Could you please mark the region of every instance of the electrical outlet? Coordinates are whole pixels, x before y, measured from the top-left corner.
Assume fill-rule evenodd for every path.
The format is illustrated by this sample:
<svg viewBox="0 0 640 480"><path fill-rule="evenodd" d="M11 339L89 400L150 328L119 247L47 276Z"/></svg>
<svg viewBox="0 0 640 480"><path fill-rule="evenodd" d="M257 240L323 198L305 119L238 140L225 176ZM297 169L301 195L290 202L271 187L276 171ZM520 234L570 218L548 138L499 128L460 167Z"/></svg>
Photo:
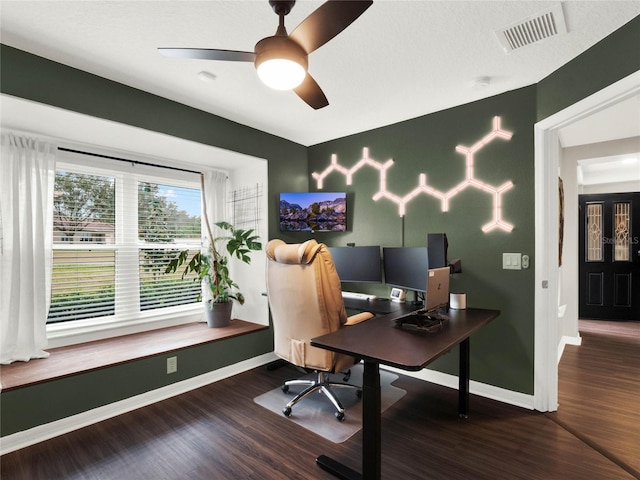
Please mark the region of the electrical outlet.
<svg viewBox="0 0 640 480"><path fill-rule="evenodd" d="M177 372L177 356L175 356L167 358L167 374L169 374Z"/></svg>

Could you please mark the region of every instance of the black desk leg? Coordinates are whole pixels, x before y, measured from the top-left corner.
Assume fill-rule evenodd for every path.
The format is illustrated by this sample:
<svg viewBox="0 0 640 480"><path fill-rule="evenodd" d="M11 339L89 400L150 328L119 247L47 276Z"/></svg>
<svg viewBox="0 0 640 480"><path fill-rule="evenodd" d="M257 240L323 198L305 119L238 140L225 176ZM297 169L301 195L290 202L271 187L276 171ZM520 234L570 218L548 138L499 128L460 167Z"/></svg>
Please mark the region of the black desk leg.
<svg viewBox="0 0 640 480"><path fill-rule="evenodd" d="M467 418L469 413L469 393L470 371L470 339L468 338L460 343L459 350L459 416L462 418Z"/></svg>
<svg viewBox="0 0 640 480"><path fill-rule="evenodd" d="M363 386L363 440L362 457L363 473L361 474L346 466L324 455L319 456L315 461L319 466L342 480L381 480L381 395L379 366L377 362L364 360Z"/></svg>
<svg viewBox="0 0 640 480"><path fill-rule="evenodd" d="M366 480L381 480L381 394L379 364L373 361L364 360L363 387L363 478Z"/></svg>
<svg viewBox="0 0 640 480"><path fill-rule="evenodd" d="M324 470L330 473L337 478L341 480L362 480L362 476L360 473L325 455L320 455L316 460L317 465Z"/></svg>

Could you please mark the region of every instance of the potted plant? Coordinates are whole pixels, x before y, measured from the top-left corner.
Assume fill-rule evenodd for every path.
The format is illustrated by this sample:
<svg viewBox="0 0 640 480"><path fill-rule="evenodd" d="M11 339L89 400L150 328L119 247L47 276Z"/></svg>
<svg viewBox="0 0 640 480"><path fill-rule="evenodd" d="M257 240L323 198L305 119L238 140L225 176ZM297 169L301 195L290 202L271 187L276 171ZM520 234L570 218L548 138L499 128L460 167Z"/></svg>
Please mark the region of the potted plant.
<svg viewBox="0 0 640 480"><path fill-rule="evenodd" d="M197 253L189 260L189 249L181 251L171 260L166 268L164 273L174 273L177 269L186 264L182 274L182 278L192 272L196 274L196 279L207 286L209 295L205 299L207 322L210 327L220 327L228 325L231 319L232 299L243 305L245 296L238 290L238 285L230 278L228 264L229 258L234 256L247 264L251 263L250 252L260 250L262 246L253 229L246 230L234 228L230 223L222 221L214 224L224 233L215 238L209 228L209 243L202 251Z"/></svg>

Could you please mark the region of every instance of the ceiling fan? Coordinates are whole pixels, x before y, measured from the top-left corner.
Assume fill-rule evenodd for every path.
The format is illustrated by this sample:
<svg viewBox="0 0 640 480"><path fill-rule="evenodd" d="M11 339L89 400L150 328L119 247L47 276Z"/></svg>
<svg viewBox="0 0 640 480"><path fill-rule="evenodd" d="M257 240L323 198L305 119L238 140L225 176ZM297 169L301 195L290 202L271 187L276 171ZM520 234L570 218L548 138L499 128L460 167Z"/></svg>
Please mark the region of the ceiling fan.
<svg viewBox="0 0 640 480"><path fill-rule="evenodd" d="M269 0L270 5L279 17L279 25L274 35L258 41L254 48L254 52L198 48L158 48L159 52L166 57L230 61L253 62L260 78L266 85L279 90L292 90L304 101L315 110L329 105L328 100L320 87L308 72L308 55L335 37L357 19L374 2L370 0L329 0L314 11L297 26L291 34L287 34L283 19L294 6L296 0Z"/></svg>

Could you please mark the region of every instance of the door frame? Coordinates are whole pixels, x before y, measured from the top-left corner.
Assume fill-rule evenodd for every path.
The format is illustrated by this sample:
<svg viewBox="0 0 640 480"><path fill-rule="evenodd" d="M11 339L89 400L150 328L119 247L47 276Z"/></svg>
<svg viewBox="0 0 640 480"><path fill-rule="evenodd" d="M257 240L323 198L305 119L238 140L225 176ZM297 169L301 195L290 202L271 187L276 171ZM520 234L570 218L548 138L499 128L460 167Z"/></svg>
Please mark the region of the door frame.
<svg viewBox="0 0 640 480"><path fill-rule="evenodd" d="M534 320L535 324L534 345L534 408L539 411L556 411L558 406L558 364L559 360L558 295L559 270L558 263L558 177L561 148L558 133L559 129L640 93L640 70L539 122L534 125L535 173L535 305Z"/></svg>

